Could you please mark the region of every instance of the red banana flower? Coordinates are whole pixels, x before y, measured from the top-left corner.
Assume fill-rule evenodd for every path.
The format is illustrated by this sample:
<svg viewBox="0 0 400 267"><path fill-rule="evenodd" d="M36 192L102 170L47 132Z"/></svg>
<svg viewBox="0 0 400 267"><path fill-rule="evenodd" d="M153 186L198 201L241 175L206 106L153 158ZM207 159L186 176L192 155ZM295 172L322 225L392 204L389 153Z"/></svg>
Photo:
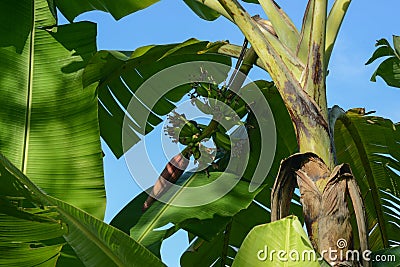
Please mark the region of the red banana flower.
<svg viewBox="0 0 400 267"><path fill-rule="evenodd" d="M159 177L154 185L152 191L144 203L142 209L143 212L147 210L153 203L155 201L163 195L171 186L173 184L179 179L186 169L188 165L189 161L182 153L180 153L173 157L167 164Z"/></svg>

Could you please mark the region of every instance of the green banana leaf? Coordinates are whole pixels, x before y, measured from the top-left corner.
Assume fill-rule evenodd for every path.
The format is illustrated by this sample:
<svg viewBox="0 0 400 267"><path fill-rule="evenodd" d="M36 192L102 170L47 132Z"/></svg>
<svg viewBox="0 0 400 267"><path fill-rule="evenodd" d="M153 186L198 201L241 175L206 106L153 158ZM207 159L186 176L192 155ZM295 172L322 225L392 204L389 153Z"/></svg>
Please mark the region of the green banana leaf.
<svg viewBox="0 0 400 267"><path fill-rule="evenodd" d="M255 202L252 202L250 206L246 209L241 211L226 222L222 230L210 240L206 240L202 238L198 237L193 241L186 251L181 257L180 262L182 267L199 266L197 267L211 266L214 264L221 265L222 260L228 261L227 255L230 249L234 249L229 253L232 258L234 258L237 250L250 230L257 225L262 224L270 220L270 216L269 211ZM217 222L217 217L208 222L203 220L203 229L210 227ZM197 227L193 224L185 229L190 232L194 232L192 228ZM229 231L225 231L227 223L231 223ZM229 245L224 247L224 244Z"/></svg>
<svg viewBox="0 0 400 267"><path fill-rule="evenodd" d="M279 168L281 160L298 151L296 137L292 123L289 115L281 97L273 82L258 80L243 87L241 90L247 92L257 88L261 91L268 103L273 115L276 132L276 146L273 163L269 172L266 176L265 183L273 184L274 180ZM248 132L250 144L250 158L245 172L243 176L248 180L252 178L255 168L259 161L261 137L260 131L260 127L257 121L253 116L249 116L247 122L250 126L248 128Z"/></svg>
<svg viewBox="0 0 400 267"><path fill-rule="evenodd" d="M41 264L44 266L55 266L60 254L63 244L59 243L53 245L43 246L42 242L54 239L61 236L67 232L66 226L55 218L56 213L49 209L29 208L22 209L12 205L10 200L5 200L3 194L1 194L0 199L0 255L0 266L36 266ZM4 182L4 177L1 181ZM2 193L4 188L2 187Z"/></svg>
<svg viewBox="0 0 400 267"><path fill-rule="evenodd" d="M385 39L378 40L375 46L378 47L371 57L367 62L366 65L370 64L376 60L383 57L387 59L380 63L378 67L371 77L371 81L376 82L376 77L379 76L390 86L400 88L400 36L393 36L393 40L394 48L392 48L387 40Z"/></svg>
<svg viewBox="0 0 400 267"><path fill-rule="evenodd" d="M148 7L159 1L160 0L126 0L122 1L104 0L72 0L68 1L56 0L49 0L50 3L55 4L64 16L71 22L79 15L85 12L95 10L99 10L110 13L114 18L114 19L118 20L130 14Z"/></svg>
<svg viewBox="0 0 400 267"><path fill-rule="evenodd" d="M219 13L203 4L198 1L194 0L183 0L188 7L192 9L193 13L194 12L201 18L208 21L212 21L218 18L220 15Z"/></svg>
<svg viewBox="0 0 400 267"><path fill-rule="evenodd" d="M372 266L375 267L396 267L400 266L400 246L396 246L391 248L372 252L371 259L373 260L372 262Z"/></svg>
<svg viewBox="0 0 400 267"><path fill-rule="evenodd" d="M399 215L400 199L400 124L394 124L390 120L379 117L365 115L364 109L354 109L348 111L336 121L334 133L336 151L339 163L349 163L359 186L363 197L368 222L369 238L369 245L372 250L387 248L391 245L399 244L400 240L400 219Z"/></svg>
<svg viewBox="0 0 400 267"><path fill-rule="evenodd" d="M270 207L270 200L271 192L270 188L274 182L280 166L281 160L297 152L298 148L296 137L290 117L283 101L277 89L272 82L261 80L253 82L256 86L255 88L253 84L248 84L241 89L244 91L251 91L258 87L267 101L274 117L276 133L276 147L272 164L270 169L265 178L264 183L268 185L256 196L255 200L265 207ZM250 145L250 150L249 161L245 172L243 175L244 179L249 180L253 177L256 168L260 158L261 129L257 121L253 116L249 115L247 120ZM295 214L300 218L302 218L302 207L301 207L298 195L294 195L293 205L291 205L291 214Z"/></svg>
<svg viewBox="0 0 400 267"><path fill-rule="evenodd" d="M126 232L130 231L131 236L137 241L151 250L153 253L158 254L162 241L180 228L190 227L191 223L198 223L200 224L196 229L201 230L195 234L200 234L204 229L201 224L198 220L203 220L210 219L216 216L220 217L230 217L249 206L254 197L260 191L248 192L249 182L240 180L232 190L220 198L210 203L204 205L192 207L179 207L157 201L144 213L141 210L147 195L146 191L139 195L124 207L114 218L111 222L112 225ZM199 172L193 175L185 174L189 177L182 177L180 182L184 181L183 188L173 196L171 201L178 202L180 198L185 197L181 194L189 187L199 187L210 183L220 177L221 173L217 172L211 172L209 177L204 173ZM233 174L225 174L234 182L237 180ZM167 226L169 222L175 225L167 229L161 228ZM191 199L201 198L205 196L192 195ZM220 224L222 228L225 225Z"/></svg>
<svg viewBox="0 0 400 267"><path fill-rule="evenodd" d="M246 237L235 258L232 266L291 266L329 266L329 264L317 260L319 256L315 253L315 257L310 257L311 260L308 260L308 254L302 252L307 251L315 252L307 235L304 231L300 222L295 216L289 216L278 221L267 224L259 225L253 228ZM278 257L278 251L284 251L286 254L280 253ZM270 253L273 249L276 253ZM303 261L302 255L306 256ZM280 261L279 257L283 258Z"/></svg>
<svg viewBox="0 0 400 267"><path fill-rule="evenodd" d="M99 130L97 114L97 104L94 85L83 90L81 76L85 65L96 50L96 25L88 22L76 23L57 27L52 8L46 0L30 1L15 1L7 0L0 2L0 83L0 151L47 193L79 207L99 218L103 217L105 206L105 195Z"/></svg>
<svg viewBox="0 0 400 267"><path fill-rule="evenodd" d="M1 254L0 265L5 266L56 266L76 266L84 264L86 266L164 266L161 261L150 252L121 231L105 223L85 212L63 201L45 194L37 187L29 179L0 153L0 181L2 185L0 189L0 250ZM67 255L59 250L66 244L72 247L79 258L74 255ZM60 264L56 261L60 260Z"/></svg>
<svg viewBox="0 0 400 267"><path fill-rule="evenodd" d="M190 39L182 43L166 45L154 45L137 48L129 57L124 53L113 51L100 51L90 61L84 72L83 81L85 87L98 81L99 117L101 135L116 157L122 156L124 152L140 140L140 135L144 135L153 130L155 126L162 122L160 116L164 116L174 109L177 102L192 89L191 82L174 88L170 91L167 85L140 91L140 95L136 95L137 91L142 84L154 75L167 68L183 63L197 61L207 61L219 63L227 66L225 73L218 73L218 77L214 76L215 82L219 83L225 80L231 64L230 57L217 54L218 49L226 42L211 43L194 39ZM149 105L153 100L160 98L152 109ZM129 111L129 116L125 116L129 105L135 109ZM126 122L129 127L123 127L124 117ZM124 135L124 145L121 143ZM199 74L193 73L193 77ZM135 104L130 103L131 99Z"/></svg>

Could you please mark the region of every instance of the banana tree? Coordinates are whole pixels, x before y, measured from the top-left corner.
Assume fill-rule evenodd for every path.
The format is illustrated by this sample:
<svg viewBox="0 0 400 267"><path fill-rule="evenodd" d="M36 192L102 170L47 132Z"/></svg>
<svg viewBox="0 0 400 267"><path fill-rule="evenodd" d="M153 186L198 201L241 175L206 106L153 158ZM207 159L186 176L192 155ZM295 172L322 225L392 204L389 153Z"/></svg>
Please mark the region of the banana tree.
<svg viewBox="0 0 400 267"><path fill-rule="evenodd" d="M327 15L327 1L308 1L301 30L297 30L291 20L274 1L259 1L269 19L265 20L258 16L251 17L237 1L188 1L184 3L203 19L213 20L222 15L237 25L252 47L243 51L239 46L221 43L211 46L216 50L203 48L201 52L217 53L241 59L244 51L248 57L241 69L246 75L249 70L246 66L257 65L266 70L274 81L274 86L262 81L257 84L270 105L275 105L273 112L275 118L280 118L276 126L280 137L285 136L284 141L279 145L269 177L275 175L276 179L266 179L264 184L272 186L272 191L267 185L255 196L255 202L231 201L238 209L228 212L218 210L221 202L217 201L213 209L200 215L197 209L179 208L153 201L156 194L167 190L168 186L162 187L163 179L189 186L201 176L195 175L177 182L176 174L183 171L168 167L181 156L177 156L167 165L153 189L149 191L152 196L146 200L145 193L138 196L117 215L111 223L129 233L157 254L162 242L180 228L187 230L190 234L190 240L197 238L182 258L181 264L191 266L199 259L210 265L218 261L222 264L229 264L227 259L234 257L235 253L229 247L240 247L245 236L235 237L234 232L249 229L261 221L246 222L246 227L237 227L242 217L250 209L257 220L264 212L255 212L254 203L261 203L267 207L271 205L271 220L277 220L291 213L301 215L298 207L290 202L297 183L299 189L304 218L312 245L317 251L338 250L344 254L355 247L367 252L369 246L374 249L385 248L399 240L392 230L396 228L393 218L397 221L396 209L386 207L385 202L398 203L397 174L391 169L396 163L389 158L398 158L391 148L398 146L397 141L381 140L374 145L367 135L368 130L377 134L381 131L398 141L398 133L394 124L388 121L386 128L376 128L382 118L373 117L361 109L350 110L346 113L338 107L329 110L327 106L325 82L329 60L337 35L350 1L336 1ZM88 83L100 80L99 92L105 90L121 96L116 100L104 95L99 95L104 107L113 114L129 113L126 101L122 95L140 98L135 92L143 82L154 74L160 61L163 67L178 63L175 58L195 52L184 48L192 41L165 47L145 47L137 49L130 57L113 55L109 50L107 58L99 54L90 67L92 77L88 76ZM161 112L162 104L148 107L157 115L164 115L175 107L169 103ZM324 255L331 264L357 264L351 259L344 257L333 260ZM257 149L258 138L253 134L252 159L257 160L261 154ZM105 133L102 137L121 155L121 142L112 144L113 139ZM203 128L215 133L226 134L211 123ZM142 131L145 135L159 120L149 117L152 121L144 125L148 130ZM249 166L243 176L243 181L254 173L256 166ZM131 67L140 73L136 80L128 79ZM213 140L223 148L223 139L214 135ZM206 137L201 130L195 129L190 134ZM171 222L175 225L163 230L156 229ZM338 245L340 239L349 243L344 248ZM182 154L189 152L194 155L193 148L187 147ZM209 98L218 98L217 94L205 93ZM257 126L251 125L251 115L246 121L258 132ZM378 153L377 146L389 148ZM139 140L136 136L129 145L133 145ZM188 143L177 137L177 141L184 145ZM119 79L125 80L125 85L118 84ZM121 114L117 124L122 128ZM194 93L203 95L197 87ZM147 205L150 198L152 206ZM118 102L123 108L116 107ZM389 191L388 196L382 190ZM205 255L212 251L213 255Z"/></svg>
<svg viewBox="0 0 400 267"><path fill-rule="evenodd" d="M197 15L206 20L213 20L222 15L239 27L251 47L230 44L226 42L208 42L191 39L179 44L144 46L132 52L100 51L95 54L94 25L90 23L73 23L74 18L83 12L96 9L109 12L117 19L153 4L154 0L143 1L127 0L117 4L110 0L91 1L4 1L0 4L3 23L0 29L6 38L0 44L2 96L0 150L10 161L0 155L0 226L1 263L6 265L29 266L33 264L97 266L101 264L125 266L162 265L159 259L161 243L180 229L187 230L191 245L181 258L181 266L232 265L236 266L265 264L254 258L253 251L262 258L258 245L267 245L277 249L305 251L314 249L332 264L356 264L355 260L343 256L333 260L322 252L330 249L345 252L354 248L380 250L398 244L400 193L398 182L400 136L396 124L359 109L344 111L335 105L331 110L327 107L325 82L330 55L350 0L336 0L327 16L327 0L309 0L300 31L273 0L258 1L269 20L256 16L251 17L236 0L184 0ZM172 118L181 122L182 132L172 137L186 148L168 164L153 188L135 198L107 225L85 212L81 208L99 217L104 208L99 133L119 158L144 135L153 130L187 93L192 94L195 105L206 114L211 106L198 101L201 96L228 104L246 126L250 144L249 161L242 174L227 173L234 137L240 135L242 127L231 133L212 120L209 125L202 125L181 117ZM215 62L230 66L232 57L240 58L231 79L227 80L229 69L205 82L184 84L167 93L165 85L152 88L149 93L163 95L156 103L151 103L149 95L141 94L139 88L158 72L178 64L194 61ZM257 165L266 149L262 139L263 123L241 98L243 92L250 92L250 103L262 99L270 106L275 119L277 146L270 170L260 173ZM222 176L235 185L224 196L203 206L183 207L172 204L193 200L185 197L185 190L206 185ZM184 172L183 156L197 158L203 153L197 144L206 138L212 138L221 152L207 172ZM255 64L269 73L274 82L261 80L243 87L244 78L235 72L247 74ZM57 26L57 8L72 24ZM171 192L162 180L181 185L181 190ZM259 188L249 191L254 176L261 177ZM130 99L136 99L137 112L129 113ZM303 219L307 227L309 241L300 227ZM291 217L267 224L291 214L297 215L301 221ZM326 265L322 258L318 262L309 260L311 265ZM399 254L395 249L385 250L382 254ZM154 201L161 196L171 202ZM348 244L342 247L338 240L345 240ZM17 31L10 30L14 24L19 26ZM21 23L14 23L15 14ZM150 110L146 119L141 115ZM201 199L204 194L190 197ZM226 79L227 85L219 86Z"/></svg>
<svg viewBox="0 0 400 267"><path fill-rule="evenodd" d="M289 214L289 206L296 182L300 191L305 221L311 242L316 250L343 249L336 243L340 238L351 242L344 250L352 249L353 231L352 233L346 194L349 195L357 222L359 244L362 251L368 250L368 230L372 229L371 225L386 228L380 207L376 207L376 213L382 220L377 224L373 223L367 228L363 200L367 192L366 187L362 195L355 179L362 183L363 176L354 177L349 165L343 164L336 166L338 157L335 150L334 130L337 119L348 124L350 114L346 115L342 110L335 108L328 112L325 81L329 59L343 18L351 1L335 1L327 16L327 1L309 1L307 7L300 33L294 26L288 17L274 1L259 1L271 23L249 15L237 1L220 1L198 1L228 18L239 27L256 52L264 67L273 79L289 113L295 130L299 153L291 156L282 162L271 194L271 220L279 219ZM378 177L370 177L368 185L373 187L372 198L379 202L382 197L374 179L378 180ZM347 259L341 258L334 260L324 257L333 264L344 264ZM384 246L388 246L387 234L381 234ZM396 185L389 191L396 196ZM355 132L351 131L350 135L355 139ZM358 150L361 156L367 152ZM364 111L359 115L365 115ZM397 135L396 131L392 134Z"/></svg>

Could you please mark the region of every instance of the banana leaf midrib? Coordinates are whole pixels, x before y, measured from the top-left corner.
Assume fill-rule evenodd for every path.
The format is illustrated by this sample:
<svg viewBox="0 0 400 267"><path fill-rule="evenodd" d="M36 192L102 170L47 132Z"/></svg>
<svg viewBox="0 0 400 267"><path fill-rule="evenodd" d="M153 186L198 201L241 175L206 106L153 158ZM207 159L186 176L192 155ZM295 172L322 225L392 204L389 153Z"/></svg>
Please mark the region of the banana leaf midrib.
<svg viewBox="0 0 400 267"><path fill-rule="evenodd" d="M36 23L35 20L36 16L36 12L35 1L32 1L32 21L31 25L32 25L29 43L29 56L28 83L26 101L26 107L25 122L24 127L25 127L24 131L22 153L21 169L22 173L26 174L27 170L28 151L29 145L30 130L31 114L32 102L33 80L34 61L35 45L35 27Z"/></svg>
<svg viewBox="0 0 400 267"><path fill-rule="evenodd" d="M121 258L117 257L115 253L113 253L109 246L106 245L90 231L88 231L86 226L82 225L82 221L78 220L67 212L65 212L60 206L57 210L63 217L67 218L68 222L72 223L83 233L85 233L85 237L89 239L115 263L119 266L124 266L124 263L119 259ZM54 198L47 196L47 201L56 206L58 206L59 201Z"/></svg>

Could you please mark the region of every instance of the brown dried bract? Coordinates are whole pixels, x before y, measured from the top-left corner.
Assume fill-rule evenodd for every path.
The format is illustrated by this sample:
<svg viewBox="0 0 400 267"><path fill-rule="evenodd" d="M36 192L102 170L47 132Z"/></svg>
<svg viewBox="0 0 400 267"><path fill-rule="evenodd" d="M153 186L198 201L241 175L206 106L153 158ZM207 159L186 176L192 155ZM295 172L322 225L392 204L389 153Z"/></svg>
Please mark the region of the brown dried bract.
<svg viewBox="0 0 400 267"><path fill-rule="evenodd" d="M356 182L348 164L337 165L331 172L323 161L316 155L312 153L306 153L304 154L296 154L283 161L273 188L271 198L271 220L274 221L289 215L289 207L296 183L297 182L300 191L304 217L308 233L313 246L318 252L336 250L337 259L332 260L327 253L323 254L325 259L333 266L354 266L358 263L353 259L346 259L346 252L353 249L353 236L347 200L347 196L350 196L354 209L357 221L361 250L364 251L368 249L366 226L366 218L362 198ZM347 246L339 247L338 240L345 240ZM364 266L368 266L368 262L364 262Z"/></svg>

